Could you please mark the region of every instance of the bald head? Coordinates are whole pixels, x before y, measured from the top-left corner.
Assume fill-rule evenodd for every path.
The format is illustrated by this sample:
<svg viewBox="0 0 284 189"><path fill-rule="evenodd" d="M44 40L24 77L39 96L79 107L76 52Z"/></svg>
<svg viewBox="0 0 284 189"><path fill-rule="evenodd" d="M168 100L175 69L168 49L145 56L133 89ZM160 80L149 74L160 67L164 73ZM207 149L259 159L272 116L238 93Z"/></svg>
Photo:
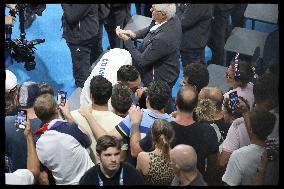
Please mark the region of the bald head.
<svg viewBox="0 0 284 189"><path fill-rule="evenodd" d="M190 85L184 85L186 86L182 86L178 92L176 99L176 103L179 110L179 111L184 112L192 113L194 108L197 106L198 98L198 93L196 89Z"/></svg>
<svg viewBox="0 0 284 189"><path fill-rule="evenodd" d="M179 167L180 170L187 172L193 171L196 167L197 161L197 156L196 152L193 147L183 144L182 144L175 146L170 152L170 156L172 163Z"/></svg>
<svg viewBox="0 0 284 189"><path fill-rule="evenodd" d="M198 96L198 100L205 99L207 98L211 100L216 104L216 107L219 111L222 107L223 97L223 93L221 89L217 87L205 87L203 88L202 88Z"/></svg>

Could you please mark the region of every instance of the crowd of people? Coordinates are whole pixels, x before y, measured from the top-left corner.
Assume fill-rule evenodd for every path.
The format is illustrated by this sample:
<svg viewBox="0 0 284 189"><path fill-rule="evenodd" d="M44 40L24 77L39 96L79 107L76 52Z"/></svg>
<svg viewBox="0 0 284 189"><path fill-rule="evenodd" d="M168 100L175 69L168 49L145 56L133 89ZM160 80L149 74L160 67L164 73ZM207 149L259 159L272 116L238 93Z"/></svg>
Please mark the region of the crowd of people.
<svg viewBox="0 0 284 189"><path fill-rule="evenodd" d="M262 75L256 76L252 61L236 59L226 63L228 67L226 73L221 73L230 87L230 91L224 91L217 86L209 87L209 73L205 61L205 45L212 47L212 64L224 65L224 46L229 25L228 19L231 13L235 26L244 24L236 10L244 6L213 4L152 4L150 8L153 20L150 26L136 32L123 29L130 17L130 4L62 4L63 12L62 20L64 37L71 52L76 87L82 87L79 109L70 110L71 102L67 99L65 103L60 102L50 83L38 83L29 81L19 84L15 75L6 69L5 92L5 145L6 184L67 185L95 185L99 186L122 185L214 186L223 185L277 185L279 181L279 112L278 95L279 81L278 64L271 64ZM182 61L183 76L176 98L172 99L172 89L179 75L179 56ZM101 46L103 24L107 30L110 40L109 50L103 53ZM23 121L19 119L19 112L25 112L26 116ZM142 39L142 43L137 46L136 39ZM232 93L237 94L236 99L232 99Z"/></svg>

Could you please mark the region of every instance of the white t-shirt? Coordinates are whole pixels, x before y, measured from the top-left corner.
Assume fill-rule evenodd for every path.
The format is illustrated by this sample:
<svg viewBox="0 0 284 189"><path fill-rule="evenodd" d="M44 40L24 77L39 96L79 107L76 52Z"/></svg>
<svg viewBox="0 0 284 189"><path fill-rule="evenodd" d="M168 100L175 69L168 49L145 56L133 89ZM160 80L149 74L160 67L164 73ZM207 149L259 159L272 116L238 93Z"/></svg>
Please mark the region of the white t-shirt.
<svg viewBox="0 0 284 189"><path fill-rule="evenodd" d="M40 162L48 168L52 173L57 185L74 185L78 184L80 179L84 174L87 170L94 166L94 164L91 159L87 150L81 145L79 141L69 134L55 130L47 130L39 138L36 143L36 149ZM73 134L74 136L78 134L78 129L77 131L73 130ZM53 121L49 125L49 129L52 125Z"/></svg>
<svg viewBox="0 0 284 189"><path fill-rule="evenodd" d="M223 142L222 145L222 149L228 152L232 152L244 146L246 146L250 144L250 140L249 137L245 124L244 118L242 117L234 120L228 131L226 138Z"/></svg>
<svg viewBox="0 0 284 189"><path fill-rule="evenodd" d="M261 160L261 156L265 149L263 147L253 144L248 145L250 146L246 146L239 149L233 152L230 158L224 175L223 174L222 180L226 183L231 186L242 185L255 185L256 172L258 167L260 166Z"/></svg>
<svg viewBox="0 0 284 189"><path fill-rule="evenodd" d="M99 124L100 124L105 131L108 132L115 128L115 126L119 124L122 120L123 118L117 115L110 111L99 111L93 110L92 113L93 116L98 123ZM86 130L90 136L92 141L92 143L89 149L90 151L90 156L93 162L96 164L99 162L99 158L97 157L96 150L96 146L97 142L87 121L78 111L79 110L75 110L71 112L72 117L80 124L80 126Z"/></svg>
<svg viewBox="0 0 284 189"><path fill-rule="evenodd" d="M30 170L26 169L19 169L12 173L5 173L5 183L8 185L30 185L34 184L34 176Z"/></svg>
<svg viewBox="0 0 284 189"><path fill-rule="evenodd" d="M254 98L253 89L253 83L249 82L245 88L238 87L229 91L224 94L224 99L227 98L227 99L229 98L229 94L234 91L237 91L238 96L240 96L247 100L249 104L250 108L251 111L253 107L255 102Z"/></svg>
<svg viewBox="0 0 284 189"><path fill-rule="evenodd" d="M132 59L131 55L128 51L124 49L114 48L104 54L100 60L97 64L93 69L90 75L85 82L81 92L80 99L80 105L88 104L92 103L92 101L90 97L90 83L92 78L97 75L101 75L110 81L113 85L117 83L117 72L122 65L132 65Z"/></svg>

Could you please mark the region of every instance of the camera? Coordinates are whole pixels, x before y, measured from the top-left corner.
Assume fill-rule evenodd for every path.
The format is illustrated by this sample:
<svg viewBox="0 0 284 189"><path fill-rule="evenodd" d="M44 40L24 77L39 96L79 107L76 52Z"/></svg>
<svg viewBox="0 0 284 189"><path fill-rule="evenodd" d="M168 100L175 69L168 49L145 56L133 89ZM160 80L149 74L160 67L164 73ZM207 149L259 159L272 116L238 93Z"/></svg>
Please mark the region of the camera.
<svg viewBox="0 0 284 189"><path fill-rule="evenodd" d="M35 13L40 16L41 16L43 11L45 10L46 6L45 4L17 4L16 6L16 10L10 10L9 14L14 17L16 17L16 14L19 14L20 26L20 37L17 39L11 39L12 30L12 26L10 25L5 26L5 51L9 51L11 54L12 58L16 60L18 62L24 62L25 64L24 66L28 72L29 71L35 69L36 64L35 59L36 58L32 55L34 54L35 45L45 42L45 39L37 39L30 41L26 40L25 35L25 11L28 9L32 10Z"/></svg>

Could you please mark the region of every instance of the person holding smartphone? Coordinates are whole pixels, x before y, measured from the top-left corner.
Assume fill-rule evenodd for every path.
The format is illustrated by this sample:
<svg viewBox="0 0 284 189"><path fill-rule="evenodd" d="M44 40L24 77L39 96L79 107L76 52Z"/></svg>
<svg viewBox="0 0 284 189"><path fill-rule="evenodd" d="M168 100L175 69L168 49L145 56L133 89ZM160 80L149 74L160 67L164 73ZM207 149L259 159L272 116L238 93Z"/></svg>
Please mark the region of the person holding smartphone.
<svg viewBox="0 0 284 189"><path fill-rule="evenodd" d="M80 179L86 171L94 165L88 153L87 149L91 144L90 136L88 134L81 126L73 122L70 112L68 102L66 102L65 106L57 105L53 95L49 94L41 94L36 100L34 105L35 113L42 122L44 123L42 127L34 133L36 141L36 149L40 161L52 174L57 185L74 185L78 184ZM58 113L60 107L67 120L60 119Z"/></svg>
<svg viewBox="0 0 284 189"><path fill-rule="evenodd" d="M27 167L24 169L18 169L12 173L5 173L5 184L14 185L29 185L34 184L37 179L38 179L40 172L40 163L36 152L34 143L33 141L32 132L31 128L32 128L30 120L27 120L22 123L25 129L24 130L24 135L26 140L27 148L27 163L26 161Z"/></svg>
<svg viewBox="0 0 284 189"><path fill-rule="evenodd" d="M254 104L253 85L252 80L254 76L254 73L252 68L251 63L244 61L239 60L238 63L234 62L232 62L230 66L228 68L226 74L226 81L232 88L233 89L229 91L224 94L224 99L228 99L229 98L229 94L234 91L237 91L237 95L242 97L249 102L250 110L252 110Z"/></svg>
<svg viewBox="0 0 284 189"><path fill-rule="evenodd" d="M7 155L11 161L10 166L12 172L18 169L25 169L27 166L26 161L27 163L27 146L25 141L24 130L24 125L20 123L21 120L26 121L28 118L30 121L32 126L31 131L34 132L40 128L42 122L38 119L34 111L34 107L33 106L36 99L40 94L40 90L37 83L28 81L30 82L24 82L19 88L18 94L19 96L19 109L16 115L10 116L5 116L5 145L6 143L5 151Z"/></svg>

